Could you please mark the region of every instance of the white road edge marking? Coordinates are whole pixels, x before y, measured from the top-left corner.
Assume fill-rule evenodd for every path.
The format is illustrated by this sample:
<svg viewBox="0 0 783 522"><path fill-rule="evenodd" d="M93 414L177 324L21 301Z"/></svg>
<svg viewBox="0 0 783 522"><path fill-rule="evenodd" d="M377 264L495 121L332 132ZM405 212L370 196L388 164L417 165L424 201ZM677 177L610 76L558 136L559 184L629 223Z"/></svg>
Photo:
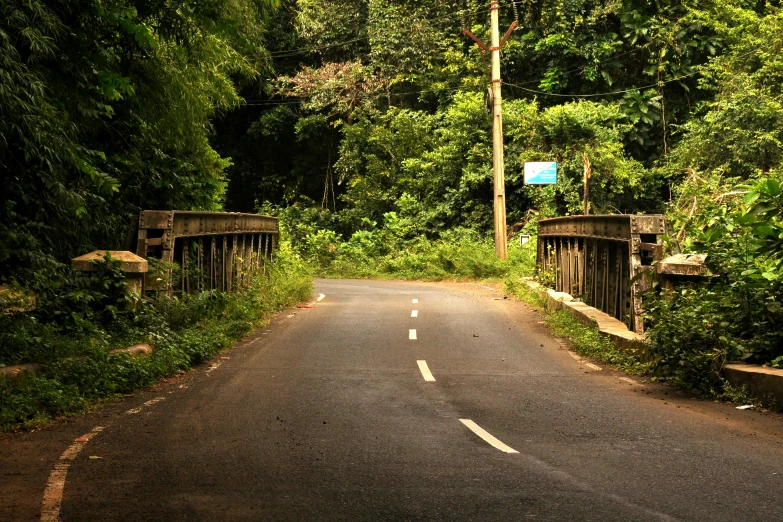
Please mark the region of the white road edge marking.
<svg viewBox="0 0 783 522"><path fill-rule="evenodd" d="M416 340L417 338L417 336L416 329L409 329L409 339L412 340Z"/></svg>
<svg viewBox="0 0 783 522"><path fill-rule="evenodd" d="M41 522L54 522L58 521L61 507L63 494L67 473L71 463L83 448L85 444L84 442L74 442L60 457L50 475L44 492L42 504L41 517ZM94 429L80 438L88 441L105 428L97 425Z"/></svg>
<svg viewBox="0 0 783 522"><path fill-rule="evenodd" d="M584 362L585 366L597 371L602 371L602 368L596 365L589 362Z"/></svg>
<svg viewBox="0 0 783 522"><path fill-rule="evenodd" d="M320 302L321 301L326 297L325 294L319 294L319 296L316 301L316 302Z"/></svg>
<svg viewBox="0 0 783 522"><path fill-rule="evenodd" d="M634 385L637 384L636 381L633 380L627 377L621 377L619 380L626 382L626 383Z"/></svg>
<svg viewBox="0 0 783 522"><path fill-rule="evenodd" d="M160 396L147 401L140 406L129 410L124 413L129 414L136 414L142 411L145 406L151 406L166 399L164 398L166 397Z"/></svg>
<svg viewBox="0 0 783 522"><path fill-rule="evenodd" d="M418 310L412 310L411 315L412 318L414 318L418 317Z"/></svg>
<svg viewBox="0 0 783 522"><path fill-rule="evenodd" d="M418 302L418 299L412 299L412 303L414 304L418 304L419 300Z"/></svg>
<svg viewBox="0 0 783 522"><path fill-rule="evenodd" d="M417 363L420 370L425 381L430 382L434 382L436 381L429 368L425 360L417 360Z"/></svg>
<svg viewBox="0 0 783 522"><path fill-rule="evenodd" d="M462 423L486 442L497 449L506 453L513 454L518 454L519 452L506 445L483 429L470 419L459 419L461 423Z"/></svg>

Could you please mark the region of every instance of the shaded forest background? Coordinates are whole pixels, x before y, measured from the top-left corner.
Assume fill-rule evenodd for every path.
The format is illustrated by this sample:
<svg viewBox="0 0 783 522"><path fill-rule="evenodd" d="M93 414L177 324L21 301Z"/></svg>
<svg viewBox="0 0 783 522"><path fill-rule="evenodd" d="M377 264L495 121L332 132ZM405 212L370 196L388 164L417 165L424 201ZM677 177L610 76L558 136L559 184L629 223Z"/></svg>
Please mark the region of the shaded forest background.
<svg viewBox="0 0 783 522"><path fill-rule="evenodd" d="M345 237L383 222L389 212L406 222L406 234L434 236L458 226L485 232L491 224L491 154L486 96L486 58L460 30L467 28L488 41L488 4L482 1L428 2L373 0L210 0L80 1L35 0L3 3L0 19L0 173L0 280L46 285L70 257L97 247L119 248L130 216L141 209L216 209L289 213L301 237L325 227ZM781 158L782 15L777 2L726 0L641 2L562 0L501 2L501 26L520 21L503 52L508 213L511 224L533 209L546 216L579 212L583 158L589 158L593 169L592 204L595 212L669 212L679 231L704 225L704 211L726 187L772 173L778 177ZM526 187L522 181L522 164L528 160L558 160L562 177L555 188Z"/></svg>

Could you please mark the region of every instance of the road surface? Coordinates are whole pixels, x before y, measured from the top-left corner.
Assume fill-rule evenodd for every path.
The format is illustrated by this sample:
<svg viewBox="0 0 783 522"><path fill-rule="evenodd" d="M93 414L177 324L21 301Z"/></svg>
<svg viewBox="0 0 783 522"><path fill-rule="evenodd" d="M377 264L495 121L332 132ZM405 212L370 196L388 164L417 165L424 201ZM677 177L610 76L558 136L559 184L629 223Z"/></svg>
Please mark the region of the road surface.
<svg viewBox="0 0 783 522"><path fill-rule="evenodd" d="M322 298L311 307L282 312L271 324L204 366L88 415L57 423L40 432L13 434L0 440L1 487L0 520L90 520L467 520L627 520L760 521L783 520L783 422L782 418L697 399L670 387L654 384L579 360L548 334L538 315L527 306L479 284L437 284L376 281L320 280L315 289Z"/></svg>

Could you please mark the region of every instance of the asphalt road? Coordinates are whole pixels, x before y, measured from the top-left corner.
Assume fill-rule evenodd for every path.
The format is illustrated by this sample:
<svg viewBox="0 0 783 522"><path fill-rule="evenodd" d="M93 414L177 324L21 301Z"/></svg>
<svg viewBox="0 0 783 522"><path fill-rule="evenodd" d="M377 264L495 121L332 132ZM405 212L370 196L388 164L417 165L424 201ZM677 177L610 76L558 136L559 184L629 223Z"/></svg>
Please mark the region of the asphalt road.
<svg viewBox="0 0 783 522"><path fill-rule="evenodd" d="M0 440L1 490L0 519L21 520L51 517L54 500L61 520L503 520L611 520L783 521L783 418L697 399L670 388L577 361L559 341L550 336L532 309L480 285L328 280L317 282L316 292L326 296L313 307L283 312L268 326L208 364L92 414L56 424L41 432L10 435ZM471 430L477 426L495 439L497 448ZM73 444L79 451L64 460L59 456ZM87 443L73 443L75 437L92 432Z"/></svg>

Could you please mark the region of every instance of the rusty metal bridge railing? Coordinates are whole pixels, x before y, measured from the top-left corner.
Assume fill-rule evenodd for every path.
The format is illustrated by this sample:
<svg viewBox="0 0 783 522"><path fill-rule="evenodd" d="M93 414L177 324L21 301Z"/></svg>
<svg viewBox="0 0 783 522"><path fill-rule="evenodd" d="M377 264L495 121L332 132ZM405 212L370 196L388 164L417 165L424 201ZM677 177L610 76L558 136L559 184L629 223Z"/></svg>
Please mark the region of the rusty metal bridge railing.
<svg viewBox="0 0 783 522"><path fill-rule="evenodd" d="M143 258L156 258L166 263L179 265L179 290L186 292L197 290L215 289L230 293L249 285L251 269L265 267L266 262L272 262L279 235L278 218L253 214L191 211L156 211L148 210L140 212L136 237L135 254ZM168 279L162 286L172 292L173 273L169 272ZM160 287L159 283L149 277L146 282L147 288Z"/></svg>
<svg viewBox="0 0 783 522"><path fill-rule="evenodd" d="M664 217L660 215L589 215L555 218L538 221L538 234L537 269L554 277L555 290L568 293L586 303L624 322L629 329L638 333L643 333L641 295L646 287L646 280L640 274L653 269L653 263L662 257L662 235L666 233Z"/></svg>

